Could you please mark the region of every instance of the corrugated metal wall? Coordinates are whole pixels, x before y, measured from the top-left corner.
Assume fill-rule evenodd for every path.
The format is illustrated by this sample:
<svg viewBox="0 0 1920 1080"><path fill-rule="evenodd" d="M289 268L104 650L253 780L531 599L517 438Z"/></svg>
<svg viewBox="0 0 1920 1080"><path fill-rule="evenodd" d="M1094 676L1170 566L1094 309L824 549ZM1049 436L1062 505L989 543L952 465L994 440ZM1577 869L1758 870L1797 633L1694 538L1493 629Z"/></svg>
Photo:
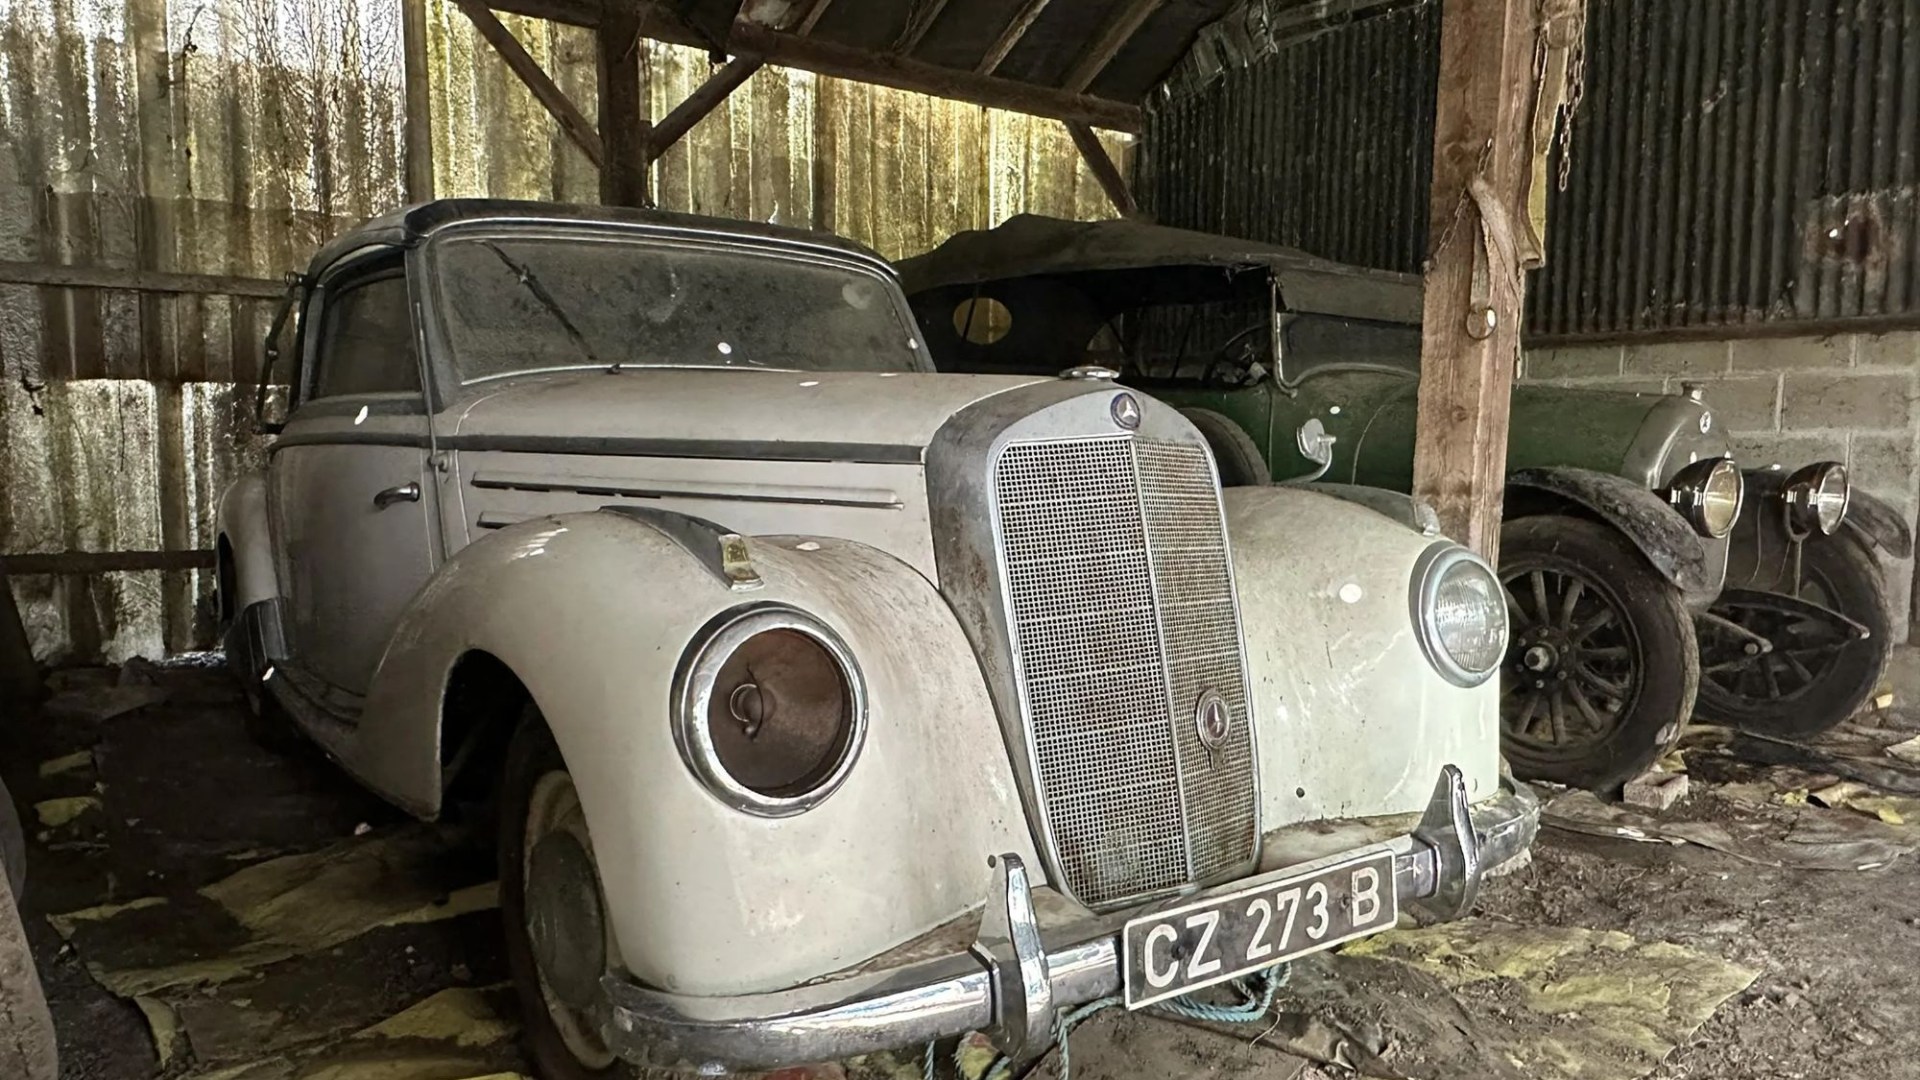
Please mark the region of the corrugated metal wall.
<svg viewBox="0 0 1920 1080"><path fill-rule="evenodd" d="M1431 181L1432 115L1438 76L1438 5L1420 3L1375 13L1301 37L1248 47L1219 74L1168 100L1151 102L1139 152L1139 201L1164 224L1289 245L1341 261L1398 270L1417 270L1426 250L1427 190Z"/></svg>
<svg viewBox="0 0 1920 1080"><path fill-rule="evenodd" d="M319 240L401 200L400 35L397 0L0 0L0 259L269 278L301 264ZM259 343L271 300L0 285L0 552L188 549L210 546L217 498L229 480L260 457L249 431L246 384L258 377ZM1085 218L1112 213L1058 123L768 68L655 165L655 189L666 208L832 228L896 257L921 251L958 229L986 227L1022 210ZM594 201L599 184L591 166L445 0L429 2L436 178L439 193ZM136 573L17 577L14 585L39 653L52 660L155 655L208 643L205 573ZM504 20L590 118L596 105L592 42L586 31L529 20ZM663 115L708 74L703 54L657 44L649 50L653 114Z"/></svg>
<svg viewBox="0 0 1920 1080"><path fill-rule="evenodd" d="M1529 331L1534 337L1618 337L1798 331L1837 325L1920 325L1920 243L1916 243L1915 187L1920 160L1920 0L1590 0L1586 99L1576 118L1569 188L1550 199L1549 263L1530 283ZM1329 257L1402 270L1416 270L1423 255L1439 5L1425 1L1279 43L1248 65L1154 109L1142 148L1148 204L1167 222L1297 245Z"/></svg>

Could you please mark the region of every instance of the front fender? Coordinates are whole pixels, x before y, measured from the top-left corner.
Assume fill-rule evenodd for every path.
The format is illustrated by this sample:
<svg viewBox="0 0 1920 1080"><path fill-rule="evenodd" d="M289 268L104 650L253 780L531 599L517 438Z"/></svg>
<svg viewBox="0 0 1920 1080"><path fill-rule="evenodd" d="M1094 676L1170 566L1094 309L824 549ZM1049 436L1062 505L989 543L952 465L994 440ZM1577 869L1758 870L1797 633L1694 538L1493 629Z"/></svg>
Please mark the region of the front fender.
<svg viewBox="0 0 1920 1080"><path fill-rule="evenodd" d="M231 618L255 604L274 599L278 592L269 528L266 477L260 472L245 474L231 484L221 498L216 516L218 536L225 540L230 553L222 556L231 559L231 575L226 578L234 587L234 596L221 596L223 611Z"/></svg>
<svg viewBox="0 0 1920 1080"><path fill-rule="evenodd" d="M1460 768L1475 801L1498 792L1498 679L1468 690L1446 681L1427 660L1415 631L1412 600L1414 566L1431 545L1450 543L1399 525L1367 507L1301 487L1233 488L1223 492L1240 604L1259 754L1263 827L1269 830L1295 823L1424 811L1432 795L1433 777L1448 763Z"/></svg>
<svg viewBox="0 0 1920 1080"><path fill-rule="evenodd" d="M1593 470L1574 468L1533 468L1511 472L1506 481L1508 516L1519 516L1514 509L1527 505L1527 496L1545 496L1549 502L1572 503L1622 532L1662 576L1680 588L1692 600L1706 600L1718 591L1720 581L1701 537L1673 508L1646 487L1624 478Z"/></svg>
<svg viewBox="0 0 1920 1080"><path fill-rule="evenodd" d="M958 916L985 895L988 855L1011 851L1039 866L985 681L959 624L935 588L905 563L866 545L830 538L760 537L748 541L761 588L737 592L654 523L613 513L584 513L523 522L469 545L443 566L404 614L374 680L352 767L376 787L405 789L439 799L439 704L451 668L468 650L485 650L515 672L545 715L577 784L594 843L616 939L628 970L647 985L692 994L742 993L788 987L872 956ZM869 697L869 728L858 760L844 783L819 806L791 818L758 818L725 806L695 779L676 748L668 711L674 675L688 642L716 615L738 605L770 601L801 607L836 630L862 664Z"/></svg>
<svg viewBox="0 0 1920 1080"><path fill-rule="evenodd" d="M1912 532L1901 513L1888 502L1868 493L1855 490L1850 497L1844 525L1871 545L1879 548L1892 557L1904 559L1913 555L1914 543Z"/></svg>

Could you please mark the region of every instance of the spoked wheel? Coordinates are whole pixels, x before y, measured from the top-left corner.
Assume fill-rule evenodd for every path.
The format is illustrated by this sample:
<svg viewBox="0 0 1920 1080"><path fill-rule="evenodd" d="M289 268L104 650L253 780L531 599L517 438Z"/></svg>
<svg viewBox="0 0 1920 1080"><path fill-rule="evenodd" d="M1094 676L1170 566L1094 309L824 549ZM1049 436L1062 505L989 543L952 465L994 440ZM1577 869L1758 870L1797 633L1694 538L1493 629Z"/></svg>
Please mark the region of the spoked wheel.
<svg viewBox="0 0 1920 1080"><path fill-rule="evenodd" d="M1507 594L1512 639L1502 675L1501 715L1503 750L1518 776L1608 790L1646 769L1678 741L1691 709L1700 674L1692 619L1678 589L1659 575L1624 536L1606 525L1567 516L1545 515L1519 519L1503 527L1499 574Z"/></svg>
<svg viewBox="0 0 1920 1080"><path fill-rule="evenodd" d="M609 1080L640 1075L617 1059L599 1033L609 1007L601 983L613 952L593 851L578 794L554 741L537 710L530 708L509 749L502 796L499 838L501 901L509 966L521 1005L530 1049L545 1080Z"/></svg>
<svg viewBox="0 0 1920 1080"><path fill-rule="evenodd" d="M1698 712L1704 717L1764 734L1802 737L1828 730L1854 714L1875 691L1891 648L1889 617L1877 561L1869 548L1853 536L1846 534L1805 541L1801 557L1800 598L1837 612L1867 627L1869 636L1861 640L1831 621L1785 610L1760 595L1724 599L1712 607L1711 613L1771 642L1772 651L1760 652L1749 639L1703 622L1701 631L1703 677Z"/></svg>

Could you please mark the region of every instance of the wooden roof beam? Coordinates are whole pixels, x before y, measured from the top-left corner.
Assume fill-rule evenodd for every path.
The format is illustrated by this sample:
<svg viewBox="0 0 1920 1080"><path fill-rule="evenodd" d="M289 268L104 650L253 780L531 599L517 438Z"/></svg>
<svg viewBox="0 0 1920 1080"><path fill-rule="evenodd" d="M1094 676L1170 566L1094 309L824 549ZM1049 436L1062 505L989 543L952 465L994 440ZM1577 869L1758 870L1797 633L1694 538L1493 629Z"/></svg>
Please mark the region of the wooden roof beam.
<svg viewBox="0 0 1920 1080"><path fill-rule="evenodd" d="M1133 217L1137 212L1137 206L1124 177L1095 132L1085 123L1078 121L1067 121L1065 125L1081 156L1119 214L1124 217Z"/></svg>
<svg viewBox="0 0 1920 1080"><path fill-rule="evenodd" d="M742 55L734 59L712 75L669 113L653 126L649 144L650 159L658 159L693 127L706 117L763 66L764 61L756 56Z"/></svg>
<svg viewBox="0 0 1920 1080"><path fill-rule="evenodd" d="M895 53L881 53L769 28L744 19L735 22L727 48L738 55L756 55L765 63L1065 121L1078 120L1095 127L1138 133L1143 126L1142 111L1134 105L1084 94L1083 89L1054 88L930 64L905 55L926 31L936 18L944 5L935 2L922 9L923 15L906 29ZM653 39L707 49L708 43L665 7L643 0L635 0L640 16L640 33ZM592 26L598 22L598 5L577 4L572 0L491 0L500 10L560 19L577 25ZM1134 6L1148 5L1131 23L1133 29L1165 0L1134 0ZM454 0L463 7L480 6L477 0ZM1117 53L1131 29L1110 50ZM1123 18L1107 28L1107 33L1128 19Z"/></svg>
<svg viewBox="0 0 1920 1080"><path fill-rule="evenodd" d="M980 75L992 75L1048 6L1049 0L1026 0L1008 25L994 41L976 67L975 72Z"/></svg>
<svg viewBox="0 0 1920 1080"><path fill-rule="evenodd" d="M599 134L568 98L482 0L453 0L481 35L561 127L563 131L586 155L598 169L605 159Z"/></svg>
<svg viewBox="0 0 1920 1080"><path fill-rule="evenodd" d="M1077 94L1083 93L1139 30L1149 17L1163 6L1166 0L1130 0L1126 7L1104 27L1073 66L1062 86L1064 90Z"/></svg>
<svg viewBox="0 0 1920 1080"><path fill-rule="evenodd" d="M1074 92L943 67L895 54L882 54L817 39L784 33L742 20L735 23L729 46L744 54L758 55L764 62L844 78L1060 120L1078 120L1099 127L1138 133L1143 123L1139 107Z"/></svg>
<svg viewBox="0 0 1920 1080"><path fill-rule="evenodd" d="M945 9L949 0L919 0L910 13L908 22L891 48L892 53L905 56L913 53Z"/></svg>

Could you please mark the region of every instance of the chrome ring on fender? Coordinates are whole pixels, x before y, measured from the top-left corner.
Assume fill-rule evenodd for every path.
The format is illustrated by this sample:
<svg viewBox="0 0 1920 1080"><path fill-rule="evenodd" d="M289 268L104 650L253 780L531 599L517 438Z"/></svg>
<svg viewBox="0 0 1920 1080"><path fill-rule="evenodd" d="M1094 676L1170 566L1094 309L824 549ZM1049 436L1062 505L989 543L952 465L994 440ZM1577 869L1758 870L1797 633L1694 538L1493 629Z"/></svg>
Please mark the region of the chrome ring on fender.
<svg viewBox="0 0 1920 1080"><path fill-rule="evenodd" d="M1850 505L1851 485L1846 466L1829 461L1811 464L1795 471L1786 479L1782 492L1785 505L1785 522L1789 535L1798 541L1814 534L1831 535L1841 527Z"/></svg>
<svg viewBox="0 0 1920 1080"><path fill-rule="evenodd" d="M807 613L780 603L738 607L719 616L700 631L683 656L673 684L673 733L678 750L690 770L712 794L731 807L761 817L785 817L804 812L828 798L847 777L860 753L867 727L867 697L862 674L848 647L834 631Z"/></svg>
<svg viewBox="0 0 1920 1080"><path fill-rule="evenodd" d="M1716 457L1701 460L1688 465L1676 473L1665 492L1667 498L1681 513L1698 534L1711 539L1719 539L1729 534L1738 519L1744 504L1744 479L1732 458Z"/></svg>
<svg viewBox="0 0 1920 1080"><path fill-rule="evenodd" d="M1482 685L1498 670L1508 648L1508 617L1504 590L1492 568L1471 551L1448 541L1428 547L1414 567L1410 599L1412 615L1422 649L1435 669L1450 682L1466 689Z"/></svg>

